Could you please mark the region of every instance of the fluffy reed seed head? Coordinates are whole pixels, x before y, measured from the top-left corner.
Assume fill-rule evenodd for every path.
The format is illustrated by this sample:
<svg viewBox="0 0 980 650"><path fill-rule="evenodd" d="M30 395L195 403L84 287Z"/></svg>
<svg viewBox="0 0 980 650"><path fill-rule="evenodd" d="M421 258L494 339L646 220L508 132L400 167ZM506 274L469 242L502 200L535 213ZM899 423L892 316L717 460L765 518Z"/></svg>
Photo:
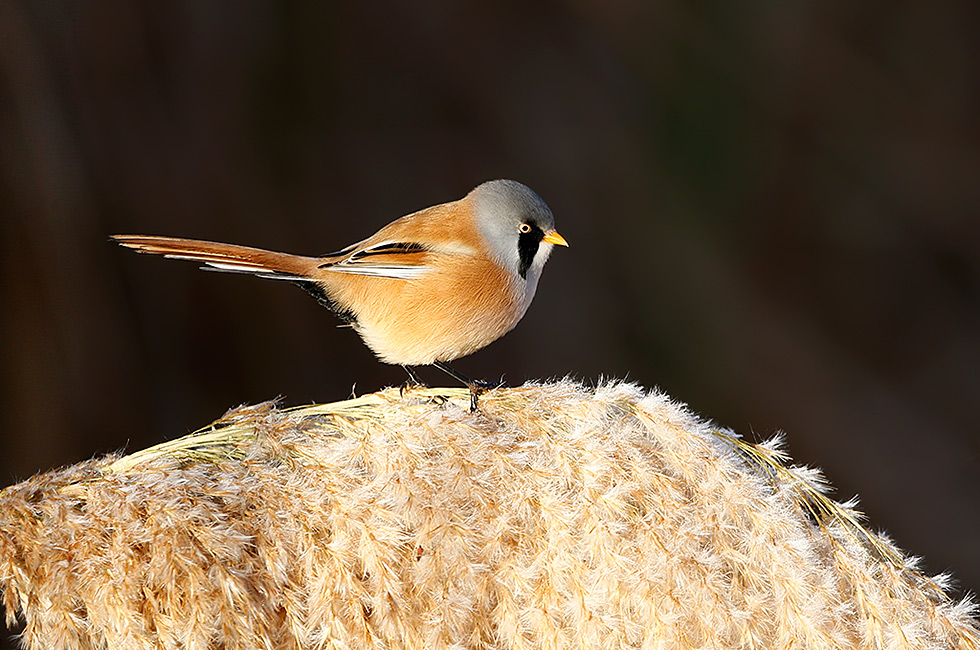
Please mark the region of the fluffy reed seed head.
<svg viewBox="0 0 980 650"><path fill-rule="evenodd" d="M752 445L695 417L665 396L615 382L590 390L571 382L496 390L482 397L480 411L468 413L466 391L432 390L388 391L341 403L281 410L270 403L236 410L200 432L124 457L112 456L44 474L0 491L0 587L8 621L24 620L23 645L32 649L536 648L979 648L980 638L970 603L949 600L943 580L926 578L886 540L864 529L851 507L830 501L816 472L787 466L775 444Z"/></svg>

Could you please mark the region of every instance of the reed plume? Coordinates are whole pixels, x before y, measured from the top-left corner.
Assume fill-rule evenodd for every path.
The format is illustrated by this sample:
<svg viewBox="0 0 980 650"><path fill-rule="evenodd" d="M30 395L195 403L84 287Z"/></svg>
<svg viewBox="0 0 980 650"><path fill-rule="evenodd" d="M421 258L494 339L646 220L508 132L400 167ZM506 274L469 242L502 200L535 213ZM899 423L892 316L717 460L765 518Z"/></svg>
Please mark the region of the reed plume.
<svg viewBox="0 0 980 650"><path fill-rule="evenodd" d="M689 413L664 395L617 382L591 389L568 381L489 391L475 413L468 412L468 392L443 389L390 390L335 404L282 409L271 403L236 409L200 432L127 456L111 456L40 475L0 492L0 587L8 623L24 622L23 645L29 649L460 648L486 649L643 648L980 648L972 604L947 597L947 577L927 577L888 540L866 528L853 506L832 501L818 472L790 465L775 441L756 446Z"/></svg>

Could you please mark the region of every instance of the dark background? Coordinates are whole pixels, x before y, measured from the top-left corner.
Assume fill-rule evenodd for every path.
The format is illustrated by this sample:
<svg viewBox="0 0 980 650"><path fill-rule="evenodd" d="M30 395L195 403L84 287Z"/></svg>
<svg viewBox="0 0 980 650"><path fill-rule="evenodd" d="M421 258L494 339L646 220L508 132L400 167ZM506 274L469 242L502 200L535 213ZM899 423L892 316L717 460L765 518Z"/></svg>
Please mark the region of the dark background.
<svg viewBox="0 0 980 650"><path fill-rule="evenodd" d="M307 254L325 253L362 238L398 215L461 196L484 179L511 177L529 184L549 203L571 248L554 252L528 316L511 335L456 365L466 374L491 378L622 377L666 391L702 414L758 440L784 429L795 460L824 468L842 500L858 493L874 528L886 530L932 572L952 570L964 593L980 587L980 147L980 5L974 0L861 2L659 1L570 2L146 2L0 2L0 428L0 484L116 449L135 450L205 425L231 406L282 396L287 404L337 400L404 381L402 370L377 364L355 336L301 291L281 283L199 272L194 265L134 255L106 241L111 232L155 233L215 239Z"/></svg>

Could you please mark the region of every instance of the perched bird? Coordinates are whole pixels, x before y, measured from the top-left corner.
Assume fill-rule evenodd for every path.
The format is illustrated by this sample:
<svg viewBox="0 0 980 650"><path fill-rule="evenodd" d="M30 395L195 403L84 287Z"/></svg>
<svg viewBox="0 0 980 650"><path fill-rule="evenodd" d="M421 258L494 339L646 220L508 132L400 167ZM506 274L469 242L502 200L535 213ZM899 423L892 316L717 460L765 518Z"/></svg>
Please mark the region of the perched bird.
<svg viewBox="0 0 980 650"><path fill-rule="evenodd" d="M489 385L471 380L450 367L447 362L479 350L514 328L530 306L544 265L555 245L569 245L555 229L553 215L543 200L527 186L511 180L495 180L481 184L460 200L433 206L395 220L370 237L341 250L317 258L215 242L157 236L115 235L111 239L138 252L200 262L207 268L295 282L349 323L382 362L404 366L413 382L419 380L412 366L434 365L471 388L471 405L475 410L478 396Z"/></svg>

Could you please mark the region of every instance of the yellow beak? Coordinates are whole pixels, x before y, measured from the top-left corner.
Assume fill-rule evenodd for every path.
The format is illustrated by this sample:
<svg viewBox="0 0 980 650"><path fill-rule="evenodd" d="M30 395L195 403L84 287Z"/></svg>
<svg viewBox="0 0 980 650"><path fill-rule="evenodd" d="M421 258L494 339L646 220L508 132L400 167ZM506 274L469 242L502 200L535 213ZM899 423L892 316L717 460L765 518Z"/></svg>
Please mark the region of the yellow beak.
<svg viewBox="0 0 980 650"><path fill-rule="evenodd" d="M544 235L543 241L556 245L568 247L567 241L556 231L552 230Z"/></svg>

